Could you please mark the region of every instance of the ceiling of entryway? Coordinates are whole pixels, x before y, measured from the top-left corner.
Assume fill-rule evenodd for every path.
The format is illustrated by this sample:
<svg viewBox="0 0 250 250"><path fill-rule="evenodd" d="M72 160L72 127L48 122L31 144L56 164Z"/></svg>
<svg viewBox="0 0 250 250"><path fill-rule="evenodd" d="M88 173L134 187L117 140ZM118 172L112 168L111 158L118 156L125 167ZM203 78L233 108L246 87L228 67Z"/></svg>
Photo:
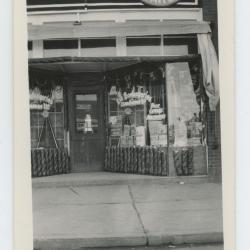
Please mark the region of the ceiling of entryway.
<svg viewBox="0 0 250 250"><path fill-rule="evenodd" d="M106 62L84 62L82 63L58 63L54 64L50 63L44 64L39 64L31 65L29 66L33 69L37 69L41 70L54 71L64 73L70 73L91 72L104 72L117 69L135 64L134 62L123 62L119 63L115 62L116 63Z"/></svg>

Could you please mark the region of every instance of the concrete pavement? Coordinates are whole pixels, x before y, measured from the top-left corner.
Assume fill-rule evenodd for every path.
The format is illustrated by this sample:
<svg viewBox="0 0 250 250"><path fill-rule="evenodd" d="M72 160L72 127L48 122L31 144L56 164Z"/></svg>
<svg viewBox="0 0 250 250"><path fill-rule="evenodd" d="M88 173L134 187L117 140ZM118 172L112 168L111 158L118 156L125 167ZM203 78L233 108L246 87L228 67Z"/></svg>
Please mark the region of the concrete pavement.
<svg viewBox="0 0 250 250"><path fill-rule="evenodd" d="M123 181L123 185L73 186L61 187L33 188L34 244L35 249L78 249L85 247L146 246L154 246L168 244L177 245L187 243L219 243L223 242L221 191L221 185L213 183L190 183L182 185L176 183L156 184L125 184Z"/></svg>
<svg viewBox="0 0 250 250"><path fill-rule="evenodd" d="M171 250L169 249L174 250L224 250L224 246L221 244L213 244L211 245L194 245L176 246L171 245L169 246L148 246L130 247L123 247L105 248L86 248L82 250Z"/></svg>
<svg viewBox="0 0 250 250"><path fill-rule="evenodd" d="M132 184L130 185L137 184L166 184L183 182L188 183L201 183L214 182L215 180L206 176L177 176L173 177L165 176L159 176L141 175L120 173L108 172L88 172L86 173L74 173L66 174L44 177L34 178L32 181L32 185L34 188L51 187L55 188L56 187L84 186L112 185L119 185L123 184L125 185Z"/></svg>

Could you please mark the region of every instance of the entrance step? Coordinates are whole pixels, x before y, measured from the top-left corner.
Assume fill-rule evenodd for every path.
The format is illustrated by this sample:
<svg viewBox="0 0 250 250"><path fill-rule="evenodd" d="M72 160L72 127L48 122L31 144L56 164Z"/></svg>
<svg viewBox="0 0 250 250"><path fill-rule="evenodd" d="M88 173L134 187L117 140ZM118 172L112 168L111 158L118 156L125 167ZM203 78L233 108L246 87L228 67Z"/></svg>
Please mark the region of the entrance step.
<svg viewBox="0 0 250 250"><path fill-rule="evenodd" d="M59 187L82 186L93 186L110 185L149 184L158 184L162 185L174 183L205 183L212 182L208 176L195 176L169 177L141 175L120 173L102 172L88 172L86 173L74 173L59 175L45 177L33 178L32 183L33 188L46 188Z"/></svg>

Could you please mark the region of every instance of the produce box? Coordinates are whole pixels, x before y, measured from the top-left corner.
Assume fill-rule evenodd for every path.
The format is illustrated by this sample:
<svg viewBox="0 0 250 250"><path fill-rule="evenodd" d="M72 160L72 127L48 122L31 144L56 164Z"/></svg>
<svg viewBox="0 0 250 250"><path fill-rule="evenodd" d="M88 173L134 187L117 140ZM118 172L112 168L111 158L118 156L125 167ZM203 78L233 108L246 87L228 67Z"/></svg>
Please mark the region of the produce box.
<svg viewBox="0 0 250 250"><path fill-rule="evenodd" d="M122 132L122 130L120 129L111 129L110 134L110 136L121 136Z"/></svg>
<svg viewBox="0 0 250 250"><path fill-rule="evenodd" d="M120 139L120 146L133 146L135 143L135 137L133 136L121 136Z"/></svg>
<svg viewBox="0 0 250 250"><path fill-rule="evenodd" d="M123 132L124 137L125 136L129 136L130 134L130 125L124 125Z"/></svg>
<svg viewBox="0 0 250 250"><path fill-rule="evenodd" d="M167 146L167 140L168 142L167 134L162 134L158 136L159 141L159 145L163 146Z"/></svg>
<svg viewBox="0 0 250 250"><path fill-rule="evenodd" d="M145 146L146 144L145 140L145 136L136 136L136 145L139 146Z"/></svg>
<svg viewBox="0 0 250 250"><path fill-rule="evenodd" d="M127 136L126 141L127 139L127 145L129 146L133 146L134 144L134 136Z"/></svg>
<svg viewBox="0 0 250 250"><path fill-rule="evenodd" d="M157 135L151 135L150 138L151 146L158 146L159 144L159 136Z"/></svg>
<svg viewBox="0 0 250 250"><path fill-rule="evenodd" d="M120 139L120 145L123 146L127 146L127 143L126 136L121 136Z"/></svg>
<svg viewBox="0 0 250 250"><path fill-rule="evenodd" d="M151 146L167 146L167 134L163 134L159 135L154 135L150 136Z"/></svg>
<svg viewBox="0 0 250 250"><path fill-rule="evenodd" d="M159 127L162 126L163 126L163 121L158 121L150 120L149 119L148 124L150 135L157 135L159 132Z"/></svg>
<svg viewBox="0 0 250 250"><path fill-rule="evenodd" d="M133 124L130 128L130 130L131 136L135 136L136 134L136 126L134 125Z"/></svg>
<svg viewBox="0 0 250 250"><path fill-rule="evenodd" d="M158 127L159 134L165 134L166 136L167 133L167 129L168 131L167 125L163 124L159 124Z"/></svg>

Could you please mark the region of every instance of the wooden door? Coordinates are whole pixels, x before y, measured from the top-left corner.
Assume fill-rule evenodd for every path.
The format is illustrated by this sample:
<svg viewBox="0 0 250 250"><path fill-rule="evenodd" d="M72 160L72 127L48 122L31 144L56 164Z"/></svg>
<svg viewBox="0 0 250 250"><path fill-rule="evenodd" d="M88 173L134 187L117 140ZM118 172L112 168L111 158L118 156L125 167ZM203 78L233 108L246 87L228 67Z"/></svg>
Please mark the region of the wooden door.
<svg viewBox="0 0 250 250"><path fill-rule="evenodd" d="M68 104L70 141L70 159L72 172L82 172L99 171L103 169L104 163L104 150L105 144L104 140L105 136L104 123L103 92L102 86L92 86L84 87L84 83L79 86L69 86L68 91L68 98L69 104Z"/></svg>

